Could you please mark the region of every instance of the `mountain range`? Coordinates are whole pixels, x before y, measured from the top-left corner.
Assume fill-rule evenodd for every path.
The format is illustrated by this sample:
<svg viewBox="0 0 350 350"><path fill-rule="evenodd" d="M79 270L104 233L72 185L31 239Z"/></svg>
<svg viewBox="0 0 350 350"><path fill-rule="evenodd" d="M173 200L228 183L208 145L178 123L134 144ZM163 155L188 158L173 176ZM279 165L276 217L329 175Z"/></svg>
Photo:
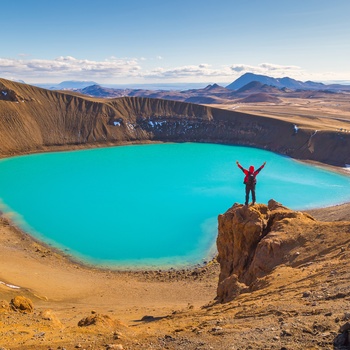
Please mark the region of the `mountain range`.
<svg viewBox="0 0 350 350"><path fill-rule="evenodd" d="M350 91L350 85L332 84L328 84L328 85L321 83L309 81L304 82L300 81L287 77L279 78L275 78L263 75L259 75L251 73L246 73L230 84L225 88L232 90L237 90L250 83L254 81L259 82L265 85L273 86L281 89L286 88L294 90L324 90L339 91L343 90Z"/></svg>
<svg viewBox="0 0 350 350"><path fill-rule="evenodd" d="M350 85L332 84L326 84L309 81L303 82L288 77L280 78L275 78L263 75L259 75L251 73L246 73L230 84L224 87L217 84L211 84L203 88L183 90L167 90L163 89L159 90L124 88L117 88L105 87L94 82L84 81L85 82L69 81L63 82L50 89L57 90L71 90L84 95L102 98L113 98L125 96L139 97L158 98L200 104L220 104L234 101L238 103L265 102L278 103L280 97L297 97L302 96L305 92L336 93L345 93L350 91Z"/></svg>

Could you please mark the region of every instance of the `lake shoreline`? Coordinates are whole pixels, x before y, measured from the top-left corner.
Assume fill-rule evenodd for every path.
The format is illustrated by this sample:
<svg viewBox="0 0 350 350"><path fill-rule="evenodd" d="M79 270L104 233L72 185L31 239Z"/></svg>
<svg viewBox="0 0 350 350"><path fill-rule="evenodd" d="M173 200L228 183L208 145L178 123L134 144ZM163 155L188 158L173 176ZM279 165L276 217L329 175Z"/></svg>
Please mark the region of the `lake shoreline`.
<svg viewBox="0 0 350 350"><path fill-rule="evenodd" d="M33 247L37 250L40 245L40 251L45 250L48 255L59 256L70 264L94 271L109 272L124 274L134 274L137 276L141 273L142 275L145 271L149 272L160 271L164 273L178 271L186 271L190 272L196 269L200 269L205 268L209 265L215 263L216 254L212 254L206 257L203 257L203 262L179 267L173 266L160 266L152 268L142 267L134 267L130 266L126 268L125 267L96 265L95 264L80 260L68 252L70 251L64 251L35 237L18 226L8 217L4 213L0 211L0 227L10 228L15 237L8 238L12 241L20 240L20 244L12 247L12 249L24 252L27 251L31 251ZM350 202L337 204L332 206L309 209L300 211L308 213L320 221L341 221L346 219L347 215L350 215ZM2 282L9 283L13 283L8 280Z"/></svg>
<svg viewBox="0 0 350 350"><path fill-rule="evenodd" d="M76 256L67 248L60 248L60 247L40 239L26 230L17 225L15 220L11 220L11 211L9 215L5 215L10 221L12 226L16 227L16 229L29 236L38 244L45 245L47 249L53 250L54 252L70 259L74 263L94 269L121 271L134 271L159 270L157 269L166 270L192 270L192 269L205 266L204 261L212 261L216 254L212 253L200 259L204 262L186 263L172 265L172 264L163 265L159 264L154 264L145 266L143 265L133 265L120 263L119 262L108 264L108 262L104 263L102 258L101 263L98 262L99 257L96 257L96 264L93 258L89 259L79 258L79 252ZM298 162L308 164L342 174L349 175L348 170L339 169L336 167L325 164L320 164L319 162L298 160ZM109 147L102 147L104 146L89 148L90 149L111 148L113 147L135 145L160 144L165 144L161 142L136 143L132 142L127 144L123 143L118 145L112 145ZM64 152L86 150L86 148L73 149L64 147L65 148L60 147L60 151ZM50 152L46 152L34 153L36 154L57 152L57 150L50 149ZM311 209L297 209L303 211L307 211ZM327 208L326 205L318 209ZM235 168L234 163L232 168ZM174 141L172 144L176 144ZM217 213L218 215L222 213Z"/></svg>
<svg viewBox="0 0 350 350"><path fill-rule="evenodd" d="M248 145L240 143L213 142L207 141L180 141L172 140L168 141L158 140L134 140L132 141L123 141L112 143L111 142L105 143L90 143L86 144L64 145L47 146L34 150L17 152L13 154L5 155L0 155L0 159L6 159L19 156L59 152L71 152L83 150L89 150L101 148L110 148L122 146L142 145L153 144L182 143L193 143L214 144L234 146L239 146L252 148L263 149L282 156L286 156L277 152L272 150ZM299 158L291 156L287 156L295 160L300 162L317 166L336 172L350 176L350 168L333 165L319 161Z"/></svg>
<svg viewBox="0 0 350 350"><path fill-rule="evenodd" d="M70 260L73 264L103 271L111 271L128 272L153 271L159 269L166 271L173 270L194 270L192 269L205 266L205 263L187 264L188 265L176 268L176 266L161 266L152 268L132 266L125 267L119 266L108 266L98 265L80 259L69 253L69 250L65 251L41 240L35 237L21 228L9 217L0 212L0 215L6 218L8 225L12 226L23 235L26 235L32 239L33 243L42 245L53 252L54 254L58 254ZM72 147L67 145L51 147L35 152L24 152L10 157L2 157L2 159L11 158L17 156L38 154L60 152L70 152L103 148L110 148L122 146L142 145L153 144L164 144L168 142L157 141L139 142L132 141L130 142L122 142L114 144L102 144L89 145L92 147L86 147L86 145L80 145ZM296 159L296 161L314 166L344 175L350 176L350 173L348 169L330 165L315 161L304 160ZM333 206L328 206L302 210L300 211L319 213L348 203L340 203ZM212 254L209 256L203 257L203 261L212 261L216 257ZM178 142L169 142L173 144ZM231 145L235 147L240 145Z"/></svg>

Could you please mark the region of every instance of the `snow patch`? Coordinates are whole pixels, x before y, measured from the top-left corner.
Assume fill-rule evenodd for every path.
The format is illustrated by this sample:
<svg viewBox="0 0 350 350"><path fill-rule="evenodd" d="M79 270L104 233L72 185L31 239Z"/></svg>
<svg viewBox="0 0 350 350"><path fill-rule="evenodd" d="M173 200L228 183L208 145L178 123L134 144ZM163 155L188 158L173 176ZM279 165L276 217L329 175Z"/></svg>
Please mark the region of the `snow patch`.
<svg viewBox="0 0 350 350"><path fill-rule="evenodd" d="M149 120L148 123L151 127L160 126L164 126L162 125L166 123L166 121L165 120L161 121L155 121Z"/></svg>
<svg viewBox="0 0 350 350"><path fill-rule="evenodd" d="M14 289L21 289L19 288L21 287L10 284L8 284L4 282L0 281L0 284L2 284L6 286L7 287Z"/></svg>

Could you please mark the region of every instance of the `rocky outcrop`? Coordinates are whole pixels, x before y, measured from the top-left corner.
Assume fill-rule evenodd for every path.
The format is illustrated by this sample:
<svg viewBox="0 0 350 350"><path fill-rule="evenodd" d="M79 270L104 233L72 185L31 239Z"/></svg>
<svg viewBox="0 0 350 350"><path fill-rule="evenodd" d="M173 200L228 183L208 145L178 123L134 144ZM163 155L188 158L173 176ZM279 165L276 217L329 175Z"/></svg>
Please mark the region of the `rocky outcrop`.
<svg viewBox="0 0 350 350"><path fill-rule="evenodd" d="M10 304L13 310L18 311L24 313L32 313L34 309L33 302L29 299L23 296L16 296L11 300L11 304Z"/></svg>
<svg viewBox="0 0 350 350"><path fill-rule="evenodd" d="M105 100L80 95L76 93L64 91L52 91L0 79L0 157L49 150L58 146L71 147L90 147L96 145L109 145L130 142L166 141L175 142L205 142L244 145L266 149L296 158L314 160L330 164L342 166L350 163L350 134L333 131L316 131L301 127L296 131L292 122L277 119L183 102L139 97L123 97Z"/></svg>
<svg viewBox="0 0 350 350"><path fill-rule="evenodd" d="M111 318L110 316L102 314L93 314L91 315L86 317L82 319L78 322L78 327L98 326L106 328L107 327L113 329L117 327L118 326L122 326L122 324L118 321Z"/></svg>
<svg viewBox="0 0 350 350"><path fill-rule="evenodd" d="M340 349L338 350L345 349L343 350L348 349L350 348L350 322L347 322L341 326L339 330L339 332L340 334L335 338L334 343L334 349Z"/></svg>
<svg viewBox="0 0 350 350"><path fill-rule="evenodd" d="M0 100L12 102L16 102L23 101L24 99L24 98L18 95L14 90L10 89L0 81Z"/></svg>
<svg viewBox="0 0 350 350"><path fill-rule="evenodd" d="M313 253L310 249L307 255L301 253L307 250L307 240L313 241L314 235L308 236L308 227L314 227L316 221L307 214L293 211L270 199L268 206L259 203L251 207L236 204L225 213L218 217L219 225L217 241L218 255L218 261L220 265L220 272L217 297L220 302L225 302L233 299L241 293L253 290L259 286L259 280L268 274L278 265L285 264L296 266L306 259L312 259ZM304 227L306 231L301 231L294 227Z"/></svg>
<svg viewBox="0 0 350 350"><path fill-rule="evenodd" d="M57 316L51 309L49 309L41 311L40 315L42 319L50 322L50 326L53 327L61 327L63 326L61 322Z"/></svg>

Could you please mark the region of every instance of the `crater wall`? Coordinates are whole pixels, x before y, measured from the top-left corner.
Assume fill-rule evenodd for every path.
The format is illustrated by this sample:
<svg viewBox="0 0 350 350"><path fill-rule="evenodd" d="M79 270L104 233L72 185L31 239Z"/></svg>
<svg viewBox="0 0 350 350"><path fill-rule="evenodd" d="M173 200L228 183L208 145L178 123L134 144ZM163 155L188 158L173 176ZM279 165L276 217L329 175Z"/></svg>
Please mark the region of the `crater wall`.
<svg viewBox="0 0 350 350"><path fill-rule="evenodd" d="M332 131L318 131L302 127L295 131L293 123L272 118L175 101L137 97L124 97L113 99L102 99L92 98L69 92L48 90L0 79L0 157L42 151L58 146L66 146L91 147L95 145L109 145L133 142L161 141L166 142L208 142L250 146L268 150L299 159L317 161L342 167L350 163L350 134L339 133Z"/></svg>

